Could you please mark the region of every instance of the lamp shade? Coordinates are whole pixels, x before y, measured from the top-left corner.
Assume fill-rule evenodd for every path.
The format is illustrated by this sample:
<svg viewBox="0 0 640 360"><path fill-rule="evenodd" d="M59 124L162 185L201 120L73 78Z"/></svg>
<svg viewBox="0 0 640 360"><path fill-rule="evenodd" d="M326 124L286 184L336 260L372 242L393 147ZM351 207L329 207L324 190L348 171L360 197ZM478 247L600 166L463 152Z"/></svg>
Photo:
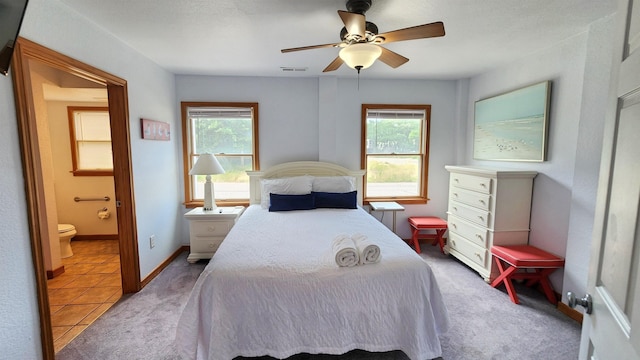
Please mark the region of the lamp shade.
<svg viewBox="0 0 640 360"><path fill-rule="evenodd" d="M211 180L211 175L226 173L213 154L205 153L199 156L196 162L189 172L190 175L206 175L204 187L204 202L203 211L210 211L217 207L213 194L214 194L213 184Z"/></svg>
<svg viewBox="0 0 640 360"><path fill-rule="evenodd" d="M219 162L213 154L205 153L200 155L199 155L198 159L189 172L190 175L210 175L221 174L226 173L222 167Z"/></svg>
<svg viewBox="0 0 640 360"><path fill-rule="evenodd" d="M369 67L380 57L382 50L379 46L366 43L355 43L343 48L339 53L339 57L350 67L354 69L365 69Z"/></svg>

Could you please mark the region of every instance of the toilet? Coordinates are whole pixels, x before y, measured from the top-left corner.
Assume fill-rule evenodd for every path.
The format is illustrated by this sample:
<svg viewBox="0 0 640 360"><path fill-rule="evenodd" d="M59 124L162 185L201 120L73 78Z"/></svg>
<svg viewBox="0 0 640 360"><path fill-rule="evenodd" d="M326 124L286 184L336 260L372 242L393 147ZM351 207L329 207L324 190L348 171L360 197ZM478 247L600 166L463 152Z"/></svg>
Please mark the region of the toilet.
<svg viewBox="0 0 640 360"><path fill-rule="evenodd" d="M70 242L72 238L76 235L76 230L74 226L70 224L58 224L58 231L60 242L60 252L62 258L67 258L73 256L73 252L72 251Z"/></svg>

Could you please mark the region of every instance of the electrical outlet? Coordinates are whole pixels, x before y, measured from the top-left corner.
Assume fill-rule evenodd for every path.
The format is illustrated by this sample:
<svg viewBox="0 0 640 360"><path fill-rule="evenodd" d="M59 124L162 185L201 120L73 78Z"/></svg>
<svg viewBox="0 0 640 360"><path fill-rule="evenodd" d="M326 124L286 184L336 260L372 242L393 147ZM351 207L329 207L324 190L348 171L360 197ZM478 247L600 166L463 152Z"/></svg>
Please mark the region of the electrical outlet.
<svg viewBox="0 0 640 360"><path fill-rule="evenodd" d="M149 245L151 249L155 247L155 235L151 235L149 238Z"/></svg>

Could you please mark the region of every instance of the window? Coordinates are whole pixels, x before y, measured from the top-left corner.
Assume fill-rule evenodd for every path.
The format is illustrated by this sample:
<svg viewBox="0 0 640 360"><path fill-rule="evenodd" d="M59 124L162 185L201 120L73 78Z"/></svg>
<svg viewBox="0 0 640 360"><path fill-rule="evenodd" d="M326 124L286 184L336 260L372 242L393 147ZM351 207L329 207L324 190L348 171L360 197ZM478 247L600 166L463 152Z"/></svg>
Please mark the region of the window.
<svg viewBox="0 0 640 360"><path fill-rule="evenodd" d="M106 176L113 175L113 160L111 140L110 121L109 113L107 107L67 107L69 123L73 172L74 176Z"/></svg>
<svg viewBox="0 0 640 360"><path fill-rule="evenodd" d="M403 203L427 203L428 153L430 114L430 105L396 105L362 104L362 166L366 171L364 194L365 201L397 201Z"/></svg>
<svg viewBox="0 0 640 360"><path fill-rule="evenodd" d="M203 206L205 175L189 175L188 173L200 154L207 153L214 154L224 169L226 173L212 176L214 185L214 197L217 205L232 206L238 204L247 204L249 199L249 178L245 171L259 170L258 153L258 103L181 102L182 115L185 191L185 202L188 207Z"/></svg>

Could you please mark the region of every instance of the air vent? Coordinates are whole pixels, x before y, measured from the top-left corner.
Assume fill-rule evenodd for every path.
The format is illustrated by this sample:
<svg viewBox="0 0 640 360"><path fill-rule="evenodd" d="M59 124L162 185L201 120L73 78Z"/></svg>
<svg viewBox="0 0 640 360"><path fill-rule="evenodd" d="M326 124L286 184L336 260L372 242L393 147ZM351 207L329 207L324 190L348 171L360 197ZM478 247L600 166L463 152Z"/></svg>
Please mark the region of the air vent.
<svg viewBox="0 0 640 360"><path fill-rule="evenodd" d="M308 68L306 67L280 67L283 72L303 72L307 71Z"/></svg>

